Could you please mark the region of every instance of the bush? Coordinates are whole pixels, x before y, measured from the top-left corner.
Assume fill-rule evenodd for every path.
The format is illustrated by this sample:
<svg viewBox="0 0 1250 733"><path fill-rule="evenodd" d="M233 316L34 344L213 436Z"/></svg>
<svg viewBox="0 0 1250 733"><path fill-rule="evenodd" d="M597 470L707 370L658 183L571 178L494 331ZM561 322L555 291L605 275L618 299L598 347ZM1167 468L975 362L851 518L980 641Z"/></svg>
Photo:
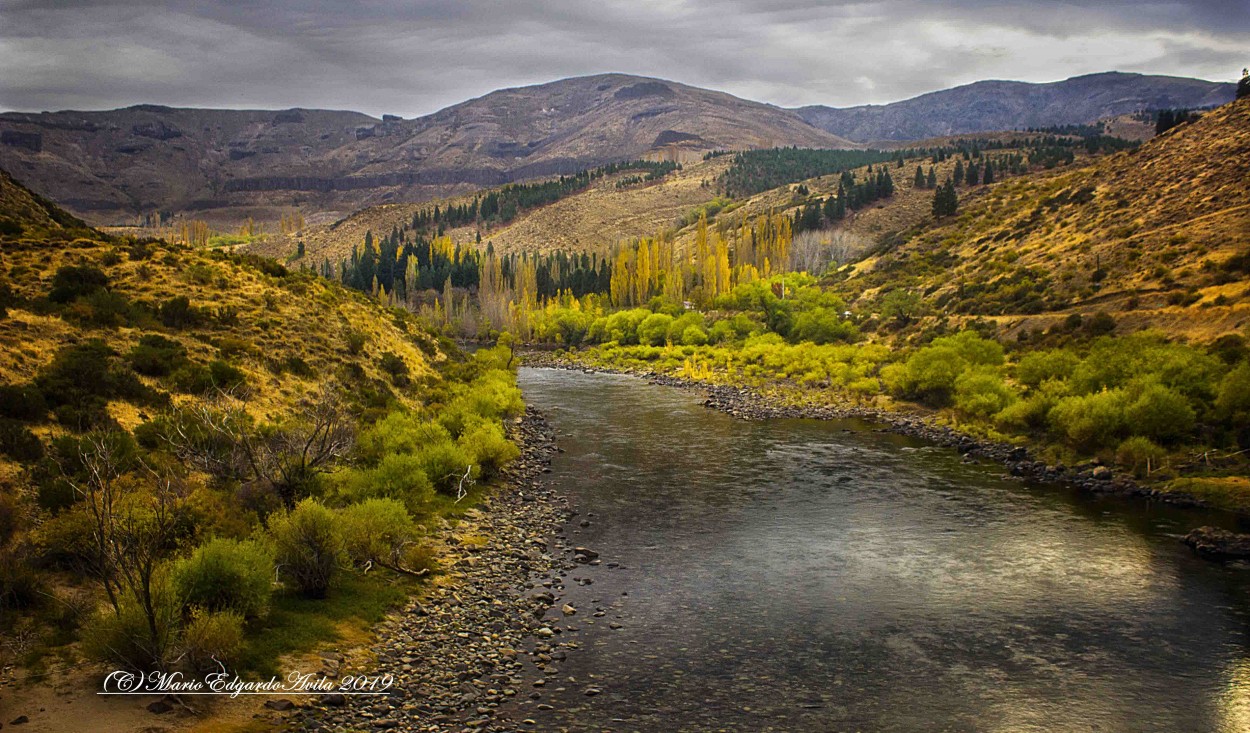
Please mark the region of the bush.
<svg viewBox="0 0 1250 733"><path fill-rule="evenodd" d="M410 371L407 363L399 355L389 352L385 352L381 357L379 363L380 369L389 376L393 384L397 387L406 387L410 382Z"/></svg>
<svg viewBox="0 0 1250 733"><path fill-rule="evenodd" d="M1054 405L1053 400L1044 395L1031 395L1025 399L1012 402L1004 407L994 418L995 425L1001 429L1016 432L1028 432L1041 430L1046 427L1048 413Z"/></svg>
<svg viewBox="0 0 1250 733"><path fill-rule="evenodd" d="M1133 436L1121 442L1116 452L1116 461L1118 465L1133 472L1138 478L1143 478L1151 471L1159 467L1166 454L1163 449L1147 438L1140 436Z"/></svg>
<svg viewBox="0 0 1250 733"><path fill-rule="evenodd" d="M209 612L232 611L248 618L263 616L267 611L273 583L274 555L271 549L256 541L215 538L196 548L190 556L176 562L172 570L172 582L182 604L186 607L202 609Z"/></svg>
<svg viewBox="0 0 1250 733"><path fill-rule="evenodd" d="M87 266L64 266L59 268L53 277L51 289L48 296L49 300L56 303L69 303L81 297L87 296L107 288L109 284L109 278L103 272L96 268Z"/></svg>
<svg viewBox="0 0 1250 733"><path fill-rule="evenodd" d="M172 374L174 385L179 391L190 394L202 394L215 389L229 390L246 385L246 377L241 370L221 360L214 360L206 366L190 363L184 365Z"/></svg>
<svg viewBox="0 0 1250 733"><path fill-rule="evenodd" d="M1230 421L1245 421L1250 418L1250 362L1243 362L1228 373L1221 381L1215 405L1223 418Z"/></svg>
<svg viewBox="0 0 1250 733"><path fill-rule="evenodd" d="M1027 354L1020 359L1015 369L1016 379L1022 384L1031 388L1037 388L1046 380L1067 378L1081 361L1075 354L1063 349L1045 351L1038 351Z"/></svg>
<svg viewBox="0 0 1250 733"><path fill-rule="evenodd" d="M458 441L459 445L469 457L473 461L479 466L483 477L490 477L496 474L503 466L520 456L520 452L516 445L506 437L499 423L482 421L463 434Z"/></svg>
<svg viewBox="0 0 1250 733"><path fill-rule="evenodd" d="M1099 392L1088 395L1067 397L1060 400L1051 410L1048 417L1054 430L1064 437L1075 447L1094 450L1111 445L1124 432L1127 397L1123 391L1118 389Z"/></svg>
<svg viewBox="0 0 1250 733"><path fill-rule="evenodd" d="M139 343L129 352L129 360L134 370L140 374L157 377L167 376L184 363L186 358L186 349L178 342L157 334L146 334L140 338Z"/></svg>
<svg viewBox="0 0 1250 733"><path fill-rule="evenodd" d="M455 495L463 477L468 471L470 479L476 476L472 470L475 465L474 459L458 445L448 442L426 446L417 453L418 463L437 491L449 495Z"/></svg>
<svg viewBox="0 0 1250 733"><path fill-rule="evenodd" d="M34 462L43 457L43 446L39 438L32 433L28 427L19 421L8 419L0 419L0 453L16 461L23 462Z"/></svg>
<svg viewBox="0 0 1250 733"><path fill-rule="evenodd" d="M222 665L228 668L236 662L243 647L244 637L244 617L233 611L208 612L197 608L192 612L182 636L182 649L191 667L199 671L215 671Z"/></svg>
<svg viewBox="0 0 1250 733"><path fill-rule="evenodd" d="M701 346L707 344L709 339L707 332L700 325L690 325L683 330L680 337L680 343L685 346Z"/></svg>
<svg viewBox="0 0 1250 733"><path fill-rule="evenodd" d="M808 341L818 344L825 344L839 342L850 342L858 339L858 331L852 323L841 318L837 310L830 308L815 308L797 315L790 333L790 339L795 342Z"/></svg>
<svg viewBox="0 0 1250 733"><path fill-rule="evenodd" d="M41 605L47 591L44 583L27 558L21 556L11 549L0 549L0 620L4 620L8 612L27 610Z"/></svg>
<svg viewBox="0 0 1250 733"><path fill-rule="evenodd" d="M1015 392L994 372L982 370L973 370L964 373L956 379L954 402L957 409L969 415L980 417L989 417L999 413L1019 399Z"/></svg>
<svg viewBox="0 0 1250 733"><path fill-rule="evenodd" d="M363 332L351 330L345 334L345 342L348 353L352 355L358 355L362 352L367 341L367 337Z"/></svg>
<svg viewBox="0 0 1250 733"><path fill-rule="evenodd" d="M33 385L0 385L0 417L18 420L37 422L46 419L48 408L47 403L39 389Z"/></svg>
<svg viewBox="0 0 1250 733"><path fill-rule="evenodd" d="M1140 394L1126 407L1125 414L1131 432L1136 435L1140 435L1164 442L1173 441L1188 435L1193 428L1196 420L1195 412L1184 397L1171 389L1158 384L1149 384L1143 388Z"/></svg>
<svg viewBox="0 0 1250 733"><path fill-rule="evenodd" d="M420 457L411 453L390 453L381 458L377 465L371 468L349 469L338 472L333 476L332 494L340 501L357 502L372 499L391 499L402 503L411 514L418 515L427 514L430 502L435 498L434 484L426 474L427 463Z"/></svg>
<svg viewBox="0 0 1250 733"><path fill-rule="evenodd" d="M669 315L661 313L654 313L647 316L638 324L636 331L638 344L654 346L661 346L666 343L668 330L674 319Z"/></svg>
<svg viewBox="0 0 1250 733"><path fill-rule="evenodd" d="M165 582L158 578L153 587L153 613L150 619L136 599L126 596L121 599L117 610L110 608L101 612L85 625L81 634L84 652L90 657L136 671L146 671L167 668L173 656L178 633L179 610L175 595Z"/></svg>
<svg viewBox="0 0 1250 733"><path fill-rule="evenodd" d="M130 399L147 404L156 403L156 395L141 383L133 371L115 359L116 353L103 342L92 339L76 345L66 347L57 352L52 361L36 378L35 383L49 405L54 408L59 422L70 427L85 429L110 423L106 407L108 400L118 398Z"/></svg>
<svg viewBox="0 0 1250 733"><path fill-rule="evenodd" d="M303 595L313 598L325 598L345 557L342 538L334 514L314 499L309 498L303 500L289 511L270 517L269 532L273 540L280 572L291 580Z"/></svg>
<svg viewBox="0 0 1250 733"><path fill-rule="evenodd" d="M168 300L161 305L159 310L161 321L166 327L178 329L194 326L200 319L200 310L192 306L187 296L176 296Z"/></svg>
<svg viewBox="0 0 1250 733"><path fill-rule="evenodd" d="M362 565L370 562L386 566L397 566L399 554L405 544L416 536L416 525L402 503L393 499L375 498L351 505L339 511L346 552L355 564Z"/></svg>

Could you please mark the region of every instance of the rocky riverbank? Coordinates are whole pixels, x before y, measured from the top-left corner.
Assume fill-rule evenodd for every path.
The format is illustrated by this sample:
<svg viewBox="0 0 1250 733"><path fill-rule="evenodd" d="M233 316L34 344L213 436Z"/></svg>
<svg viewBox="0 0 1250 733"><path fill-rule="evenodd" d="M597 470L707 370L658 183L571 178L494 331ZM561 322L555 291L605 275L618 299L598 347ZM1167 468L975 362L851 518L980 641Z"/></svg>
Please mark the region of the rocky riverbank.
<svg viewBox="0 0 1250 733"><path fill-rule="evenodd" d="M576 513L539 480L557 450L554 433L540 414L530 408L514 427L514 435L522 448L522 456L508 468L502 480L446 539L451 550L444 562L446 575L376 629L377 637L368 654L354 661L338 655L324 655L321 673L335 678L347 674L394 675L396 683L387 697L327 695L286 713L289 728L304 731L514 731L518 725L498 712L503 703L523 693L525 659L554 651L543 617L555 602L561 574L585 559L558 537L561 527Z"/></svg>
<svg viewBox="0 0 1250 733"><path fill-rule="evenodd" d="M1010 475L1019 479L1070 485L1092 494L1142 498L1178 506L1211 508L1199 499L1182 493L1161 491L1141 484L1132 478L1097 462L1068 466L1038 460L1027 447L979 439L948 426L938 424L929 416L853 405L785 404L754 389L700 382L644 370L589 368L550 352L530 352L523 355L523 362L528 366L570 369L578 371L624 374L645 379L651 383L701 391L707 395L703 404L739 419L754 420L771 418L858 419L880 425L878 429L921 439L958 450L968 460L987 460L1002 464ZM1203 535L1209 539L1203 557L1216 558L1231 556L1213 549L1215 544L1237 538L1250 544L1250 535L1213 531Z"/></svg>

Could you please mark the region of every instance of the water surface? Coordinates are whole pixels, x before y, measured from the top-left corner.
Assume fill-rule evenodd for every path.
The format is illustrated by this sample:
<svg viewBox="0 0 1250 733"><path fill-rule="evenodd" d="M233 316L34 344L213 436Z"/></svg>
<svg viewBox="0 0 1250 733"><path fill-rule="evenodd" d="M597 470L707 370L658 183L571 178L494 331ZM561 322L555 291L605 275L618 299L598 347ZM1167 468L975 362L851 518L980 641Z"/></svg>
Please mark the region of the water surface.
<svg viewBox="0 0 1250 733"><path fill-rule="evenodd" d="M561 601L579 609L571 618L551 613L561 641L578 643L534 698L519 702L514 716L535 718L537 730L688 731L1250 731L1250 656L1247 652L1250 571L1201 562L1176 540L1179 534L1214 518L1135 502L1087 499L1068 491L1007 480L1000 466L964 464L956 452L880 431L862 423L789 420L742 422L700 406L698 393L648 385L630 377L523 368L520 379L527 401L546 411L564 448L547 477L582 513L569 528L570 541L599 551L603 564L570 572Z"/></svg>

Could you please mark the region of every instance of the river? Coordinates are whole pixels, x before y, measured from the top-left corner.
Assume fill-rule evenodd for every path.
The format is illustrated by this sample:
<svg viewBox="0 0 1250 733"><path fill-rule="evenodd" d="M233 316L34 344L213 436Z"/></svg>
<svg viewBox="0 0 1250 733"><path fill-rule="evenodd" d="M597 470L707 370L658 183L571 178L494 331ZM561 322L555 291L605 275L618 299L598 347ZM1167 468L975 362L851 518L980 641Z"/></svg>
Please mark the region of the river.
<svg viewBox="0 0 1250 733"><path fill-rule="evenodd" d="M527 401L548 413L562 449L546 477L580 512L567 529L567 541L600 552L600 564L571 570L549 617L556 659L532 675L513 715L533 719L536 730L622 731L1250 731L1250 657L1247 650L1250 571L1203 562L1182 546L1177 537L1207 519L1199 513L1116 499L1093 500L1063 489L1005 479L1002 466L966 464L956 452L874 429L860 421L739 421L700 406L700 394L621 376L526 368L519 375ZM578 613L562 617L565 602Z"/></svg>

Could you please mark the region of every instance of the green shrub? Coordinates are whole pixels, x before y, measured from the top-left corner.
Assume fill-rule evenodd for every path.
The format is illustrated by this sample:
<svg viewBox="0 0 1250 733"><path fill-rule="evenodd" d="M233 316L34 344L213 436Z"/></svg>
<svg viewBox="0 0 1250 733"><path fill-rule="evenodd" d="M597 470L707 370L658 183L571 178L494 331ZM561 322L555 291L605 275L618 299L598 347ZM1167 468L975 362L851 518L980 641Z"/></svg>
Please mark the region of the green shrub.
<svg viewBox="0 0 1250 733"><path fill-rule="evenodd" d="M202 394L216 389L227 390L246 385L246 377L241 370L221 360L214 360L205 366L192 363L187 363L175 371L171 376L174 385L181 392L191 394Z"/></svg>
<svg viewBox="0 0 1250 733"><path fill-rule="evenodd" d="M661 313L654 313L647 316L638 324L636 331L638 343L643 345L660 346L666 343L668 330L674 319L669 315Z"/></svg>
<svg viewBox="0 0 1250 733"><path fill-rule="evenodd" d="M402 503L394 499L375 498L347 506L339 512L346 551L351 560L358 565L372 563L395 567L404 545L416 537L416 525Z"/></svg>
<svg viewBox="0 0 1250 733"><path fill-rule="evenodd" d="M116 359L116 353L103 342L95 339L60 349L49 365L36 377L35 384L56 414L59 422L73 428L85 429L110 423L106 408L108 400L119 398L133 400L143 404L157 403L157 395L145 386L128 366Z"/></svg>
<svg viewBox="0 0 1250 733"><path fill-rule="evenodd" d="M167 669L176 651L179 627L179 610L175 595L165 582L158 578L152 589L153 612L150 618L136 599L123 595L116 611L110 608L100 612L84 626L81 635L84 651L89 657L137 671Z"/></svg>
<svg viewBox="0 0 1250 733"><path fill-rule="evenodd" d="M790 334L790 339L795 342L808 341L818 344L826 344L838 342L852 342L858 338L858 331L852 323L841 318L839 312L832 308L815 308L799 314L794 321Z"/></svg>
<svg viewBox="0 0 1250 733"><path fill-rule="evenodd" d="M176 562L172 570L172 582L183 605L211 612L232 611L248 618L263 616L267 611L273 583L274 555L271 549L258 541L215 538L196 548L190 556Z"/></svg>
<svg viewBox="0 0 1250 733"><path fill-rule="evenodd" d="M406 387L410 382L410 372L408 364L398 355L390 352L386 352L381 357L379 363L380 369L389 376L393 384L398 387Z"/></svg>
<svg viewBox="0 0 1250 733"><path fill-rule="evenodd" d="M108 288L109 280L106 274L96 268L88 266L63 266L58 269L54 275L48 297L54 303L69 303L80 298Z"/></svg>
<svg viewBox="0 0 1250 733"><path fill-rule="evenodd" d="M1244 422L1250 419L1250 362L1243 361L1235 368L1230 371L1221 381L1215 403L1216 408L1224 419L1231 421L1239 421Z"/></svg>
<svg viewBox="0 0 1250 733"><path fill-rule="evenodd" d="M1018 396L1003 380L997 373L985 370L970 370L956 378L954 401L955 407L966 414L979 417L989 417L997 414L1018 400Z"/></svg>
<svg viewBox="0 0 1250 733"><path fill-rule="evenodd" d="M1196 416L1185 397L1170 389L1158 384L1148 384L1126 408L1125 415L1130 431L1134 434L1165 442L1173 441L1186 436L1192 431L1196 421Z"/></svg>
<svg viewBox="0 0 1250 733"><path fill-rule="evenodd" d="M418 463L435 488L440 493L454 496L467 471L470 479L478 475L473 469L481 470L470 455L457 444L448 442L435 444L424 447L417 453Z"/></svg>
<svg viewBox="0 0 1250 733"><path fill-rule="evenodd" d="M188 297L184 296L176 296L164 302L159 309L159 313L162 323L169 328L180 329L195 326L201 319L201 314L198 308L192 306Z"/></svg>
<svg viewBox="0 0 1250 733"><path fill-rule="evenodd" d="M502 428L498 422L481 421L462 434L457 442L471 460L479 466L482 476L488 478L497 474L501 468L519 456L520 452L516 445L506 437Z"/></svg>
<svg viewBox="0 0 1250 733"><path fill-rule="evenodd" d="M1020 359L1015 368L1016 379L1022 384L1031 388L1038 388L1044 381L1067 378L1080 362L1079 358L1071 352L1063 349L1031 352Z"/></svg>
<svg viewBox="0 0 1250 733"><path fill-rule="evenodd" d="M1051 409L1048 418L1055 431L1066 439L1075 447L1090 451L1105 447L1114 443L1125 431L1125 410L1128 400L1124 392L1119 389L1063 398Z"/></svg>
<svg viewBox="0 0 1250 733"><path fill-rule="evenodd" d="M1031 395L1025 399L1014 401L1004 407L994 418L995 425L1000 429L1015 432L1029 432L1040 431L1046 427L1048 413L1054 405L1054 401L1046 395Z"/></svg>
<svg viewBox="0 0 1250 733"><path fill-rule="evenodd" d="M181 647L190 666L197 671L216 671L221 664L229 668L237 661L244 644L244 617L235 611L209 612L197 607L192 612L183 632Z"/></svg>
<svg viewBox="0 0 1250 733"><path fill-rule="evenodd" d="M269 532L273 540L280 574L290 579L299 592L310 598L324 598L331 586L345 557L342 537L334 514L313 498L303 500L291 510L270 517Z"/></svg>
<svg viewBox="0 0 1250 733"><path fill-rule="evenodd" d="M43 580L27 558L10 548L0 549L0 621L3 621L9 612L29 610L41 606L48 590Z"/></svg>
<svg viewBox="0 0 1250 733"><path fill-rule="evenodd" d="M16 461L23 462L35 462L43 456L43 446L40 440L30 430L26 425L21 422L9 419L0 419L0 453Z"/></svg>
<svg viewBox="0 0 1250 733"><path fill-rule="evenodd" d="M681 333L679 341L683 346L701 346L708 343L709 337L706 331L700 325L689 325Z"/></svg>
<svg viewBox="0 0 1250 733"><path fill-rule="evenodd" d="M345 337L345 342L348 353L352 355L358 355L362 352L367 341L367 337L363 332L351 330L346 332Z"/></svg>
<svg viewBox="0 0 1250 733"><path fill-rule="evenodd" d="M435 495L434 485L426 473L427 464L421 457L410 453L391 453L382 457L376 466L369 468L351 468L336 472L331 479L331 493L338 501L357 502L373 499L389 499L399 501L414 515L425 515Z"/></svg>
<svg viewBox="0 0 1250 733"><path fill-rule="evenodd" d="M1140 436L1133 436L1121 442L1116 452L1116 461L1118 465L1132 472L1139 478L1145 477L1149 471L1159 468L1166 454L1164 450L1147 438Z"/></svg>
<svg viewBox="0 0 1250 733"><path fill-rule="evenodd" d="M146 334L141 337L139 343L129 352L129 360L134 370L140 374L157 377L167 376L184 363L186 358L186 349L178 342L157 334Z"/></svg>

